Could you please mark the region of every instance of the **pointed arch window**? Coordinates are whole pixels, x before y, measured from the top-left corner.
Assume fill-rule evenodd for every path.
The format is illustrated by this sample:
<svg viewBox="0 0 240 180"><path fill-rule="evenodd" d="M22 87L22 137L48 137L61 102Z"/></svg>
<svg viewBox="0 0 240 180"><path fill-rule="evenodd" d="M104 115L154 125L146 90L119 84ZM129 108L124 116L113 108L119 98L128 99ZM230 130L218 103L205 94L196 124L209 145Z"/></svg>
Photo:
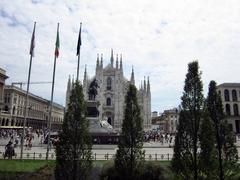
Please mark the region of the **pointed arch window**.
<svg viewBox="0 0 240 180"><path fill-rule="evenodd" d="M112 88L112 81L111 77L108 77L107 80L107 90L111 90Z"/></svg>
<svg viewBox="0 0 240 180"><path fill-rule="evenodd" d="M239 112L238 105L236 104L233 105L234 112L234 116L238 116L239 114Z"/></svg>
<svg viewBox="0 0 240 180"><path fill-rule="evenodd" d="M226 104L225 109L226 109L226 113L229 117L231 114L231 109L229 104Z"/></svg>
<svg viewBox="0 0 240 180"><path fill-rule="evenodd" d="M106 105L109 106L111 106L111 98L108 97L106 101Z"/></svg>
<svg viewBox="0 0 240 180"><path fill-rule="evenodd" d="M226 88L224 91L224 95L225 101L230 101L229 94L229 92Z"/></svg>
<svg viewBox="0 0 240 180"><path fill-rule="evenodd" d="M235 89L233 90L232 91L232 99L233 101L237 101L237 93Z"/></svg>

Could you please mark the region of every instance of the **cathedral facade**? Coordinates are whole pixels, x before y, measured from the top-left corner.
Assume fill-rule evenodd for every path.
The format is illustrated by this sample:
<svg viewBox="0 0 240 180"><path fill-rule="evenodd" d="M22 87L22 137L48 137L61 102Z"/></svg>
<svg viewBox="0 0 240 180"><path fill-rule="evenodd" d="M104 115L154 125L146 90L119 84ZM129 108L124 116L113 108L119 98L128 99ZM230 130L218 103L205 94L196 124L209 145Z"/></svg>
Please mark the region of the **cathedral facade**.
<svg viewBox="0 0 240 180"><path fill-rule="evenodd" d="M117 54L116 56L115 63L114 60L113 51L111 51L111 55L110 62L107 66L103 67L103 57L102 53L100 58L98 54L97 57L95 75L89 78L86 67L85 68L83 82L82 81L85 100L89 101L88 93L88 89L91 82L95 79L97 80L99 86L97 95L95 100L99 102L98 111L99 109L99 120L105 120L116 130L120 130L122 122L124 117L125 99L129 84L135 84L134 73L133 69L129 80L125 77L124 77L122 61L122 54L119 58ZM143 120L143 126L145 131L151 128L151 95L149 77L148 79L143 81L140 88L137 90L138 102L140 107L141 113ZM70 78L69 78L66 96L66 108L68 103L72 84Z"/></svg>

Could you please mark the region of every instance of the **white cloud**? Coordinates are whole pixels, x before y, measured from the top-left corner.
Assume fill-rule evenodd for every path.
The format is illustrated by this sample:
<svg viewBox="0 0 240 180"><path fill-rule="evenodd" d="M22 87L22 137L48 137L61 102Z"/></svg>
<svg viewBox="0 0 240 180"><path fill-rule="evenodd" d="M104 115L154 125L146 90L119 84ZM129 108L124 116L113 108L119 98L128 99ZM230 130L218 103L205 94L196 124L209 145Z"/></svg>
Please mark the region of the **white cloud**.
<svg viewBox="0 0 240 180"><path fill-rule="evenodd" d="M41 1L15 1L1 0L0 5L0 66L7 70L7 74L10 76L9 83L13 81L26 81L29 61L29 47L33 22L37 20L36 39L36 46L31 81L51 81L52 77L53 56L57 22L60 22L60 57L57 61L57 68L55 94L54 100L64 105L65 99L65 92L68 74L76 74L77 57L75 56L79 25L79 21L83 21L83 27L81 57L81 75L83 74L84 64L88 64L88 70L91 75L95 69L96 53L104 53L104 64L108 64L111 47L117 53L123 53L123 60L126 76L130 77L131 66L134 65L136 75L137 87L144 75L150 76L152 92L152 110L162 110L179 105L188 62L198 59L203 73L202 77L206 91L209 80L214 79L218 82L239 82L240 53L239 49L240 45L240 2L236 0L210 0L206 1L200 0L172 0L168 1L150 0L140 0L136 1L122 0L117 1L113 0L91 1L86 0L66 2L45 0ZM31 91L49 99L51 89L50 84L44 85L31 85Z"/></svg>

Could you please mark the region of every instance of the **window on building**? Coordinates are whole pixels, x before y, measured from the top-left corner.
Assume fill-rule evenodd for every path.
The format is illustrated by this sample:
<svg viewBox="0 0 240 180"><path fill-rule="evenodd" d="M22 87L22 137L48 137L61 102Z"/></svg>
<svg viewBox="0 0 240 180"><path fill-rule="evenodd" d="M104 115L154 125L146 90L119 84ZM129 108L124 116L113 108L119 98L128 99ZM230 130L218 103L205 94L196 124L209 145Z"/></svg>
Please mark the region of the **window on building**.
<svg viewBox="0 0 240 180"><path fill-rule="evenodd" d="M15 113L15 107L14 105L12 112L13 116Z"/></svg>
<svg viewBox="0 0 240 180"><path fill-rule="evenodd" d="M4 109L4 111L8 112L8 106L5 106Z"/></svg>
<svg viewBox="0 0 240 180"><path fill-rule="evenodd" d="M226 113L229 117L231 114L231 109L229 104L226 104L225 109L226 107Z"/></svg>
<svg viewBox="0 0 240 180"><path fill-rule="evenodd" d="M238 116L239 114L238 105L236 104L233 105L234 112L234 116Z"/></svg>
<svg viewBox="0 0 240 180"><path fill-rule="evenodd" d="M0 125L4 126L5 124L5 119L3 117L2 122L2 124Z"/></svg>
<svg viewBox="0 0 240 180"><path fill-rule="evenodd" d="M109 106L111 106L111 98L108 97L106 101L106 105Z"/></svg>
<svg viewBox="0 0 240 180"><path fill-rule="evenodd" d="M229 91L226 89L225 88L224 93L225 101L230 101L229 95Z"/></svg>
<svg viewBox="0 0 240 180"><path fill-rule="evenodd" d="M237 101L237 94L236 90L232 90L232 99L233 101Z"/></svg>
<svg viewBox="0 0 240 180"><path fill-rule="evenodd" d="M111 90L112 88L112 81L111 77L108 77L107 80L107 90Z"/></svg>

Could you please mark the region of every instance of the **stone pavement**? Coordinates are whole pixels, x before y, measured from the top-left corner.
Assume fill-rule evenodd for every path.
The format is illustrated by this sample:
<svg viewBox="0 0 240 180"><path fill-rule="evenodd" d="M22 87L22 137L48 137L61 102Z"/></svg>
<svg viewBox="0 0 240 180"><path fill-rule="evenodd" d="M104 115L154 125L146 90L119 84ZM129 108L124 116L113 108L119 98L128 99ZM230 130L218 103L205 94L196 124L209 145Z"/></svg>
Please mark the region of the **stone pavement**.
<svg viewBox="0 0 240 180"><path fill-rule="evenodd" d="M164 143L156 142L150 141L152 142L146 142L144 143L144 147L143 149L145 150L146 158L151 159L149 158L166 159L171 159L173 152L172 144ZM24 155L25 159L29 159L27 158L34 159L45 159L46 155L47 145L43 144L40 143L40 139L36 138L33 142L34 142L33 147L29 150L24 147ZM115 154L117 149L117 145L106 145L100 144L98 145L93 145L93 147L92 152L95 159L106 159L110 158ZM0 160L2 157L2 153L6 152L5 151L5 146L9 140L7 139L5 140L0 140ZM49 153L50 153L49 158L50 156L53 160L55 157L55 150L51 149ZM17 153L17 157L15 158L19 158L20 154L20 147L19 145L16 149L15 147L15 152ZM238 148L239 158L240 156L240 139L238 139L236 143L236 144Z"/></svg>

